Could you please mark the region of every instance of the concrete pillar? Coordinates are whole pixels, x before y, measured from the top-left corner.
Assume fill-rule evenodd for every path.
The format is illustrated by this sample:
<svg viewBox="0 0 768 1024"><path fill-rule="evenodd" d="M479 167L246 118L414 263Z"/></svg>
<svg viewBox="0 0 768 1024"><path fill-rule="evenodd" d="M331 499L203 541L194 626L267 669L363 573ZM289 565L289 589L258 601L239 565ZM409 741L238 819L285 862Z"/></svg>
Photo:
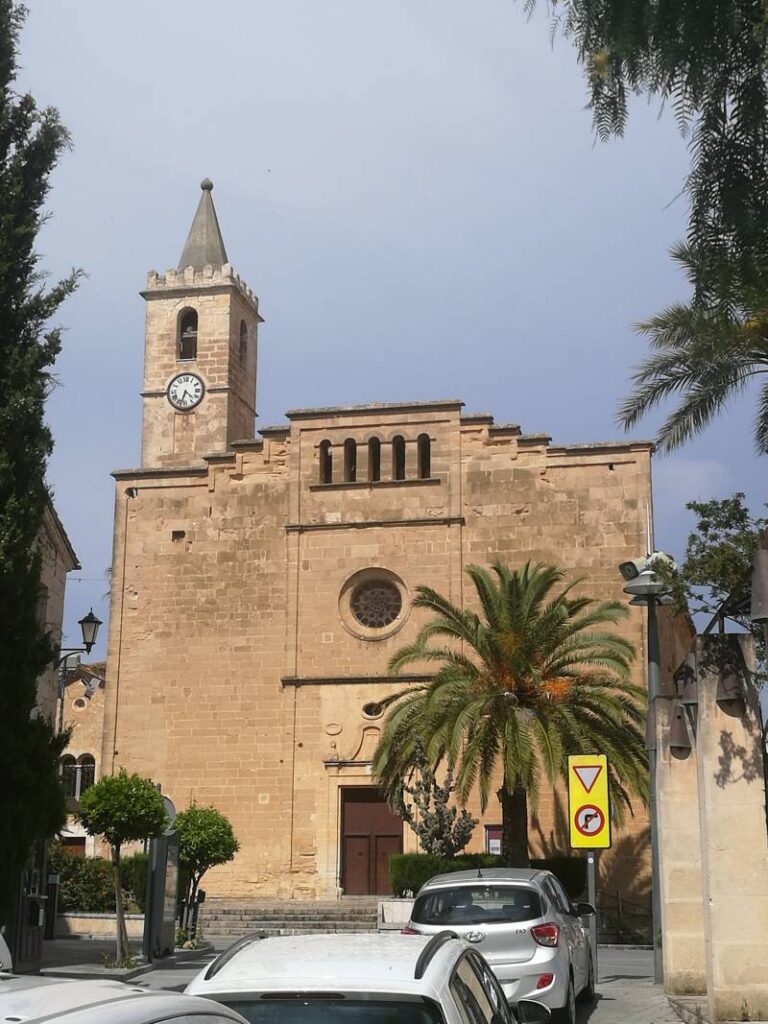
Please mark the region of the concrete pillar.
<svg viewBox="0 0 768 1024"><path fill-rule="evenodd" d="M706 973L710 1020L768 1020L768 836L766 820L766 790L760 712L755 687L742 671L743 700L716 702L719 679L738 673L740 664L754 670L754 647L750 636L727 634L696 637L696 667L698 687L698 715L696 735L697 776L699 800Z"/></svg>
<svg viewBox="0 0 768 1024"><path fill-rule="evenodd" d="M657 722L659 742L657 768L657 807L660 841L661 893L661 926L665 992L670 995L705 994L706 979L699 812L697 794L697 766L694 751L671 753L669 743L669 728L674 706L672 699L657 700Z"/></svg>

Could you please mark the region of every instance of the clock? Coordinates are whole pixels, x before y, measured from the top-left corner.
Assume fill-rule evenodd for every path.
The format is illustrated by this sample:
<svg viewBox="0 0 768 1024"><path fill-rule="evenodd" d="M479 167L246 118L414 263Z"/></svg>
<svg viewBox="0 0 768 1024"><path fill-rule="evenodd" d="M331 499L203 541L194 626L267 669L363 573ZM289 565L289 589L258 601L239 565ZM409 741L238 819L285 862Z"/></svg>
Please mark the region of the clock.
<svg viewBox="0 0 768 1024"><path fill-rule="evenodd" d="M170 404L176 409L182 411L188 411L196 407L201 401L204 395L205 387L200 377L192 373L183 373L174 377L167 386L167 397Z"/></svg>

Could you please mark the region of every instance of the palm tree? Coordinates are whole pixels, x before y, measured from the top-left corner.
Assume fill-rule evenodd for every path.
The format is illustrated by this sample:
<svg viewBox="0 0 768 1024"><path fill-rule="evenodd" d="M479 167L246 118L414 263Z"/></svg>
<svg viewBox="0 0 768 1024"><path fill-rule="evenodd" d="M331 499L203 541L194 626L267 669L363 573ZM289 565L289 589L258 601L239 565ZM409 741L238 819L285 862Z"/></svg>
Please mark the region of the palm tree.
<svg viewBox="0 0 768 1024"><path fill-rule="evenodd" d="M506 862L512 866L528 865L528 799L534 810L543 778L552 786L567 773L567 754L600 752L608 755L613 809L619 821L633 794L647 799L647 757L644 744L645 692L627 679L634 654L632 644L606 626L628 614L619 602L600 602L572 593L579 579L561 587L566 572L557 566L529 563L514 571L496 562L492 572L473 564L465 569L475 587L483 614L458 607L433 589L419 586L414 604L433 613L413 643L400 649L389 662L393 672L417 662L435 662L438 670L431 681L405 689L389 699L389 709L374 758L374 772L389 798L394 796L421 746L433 765L443 761L456 770L456 794L463 804L477 785L483 811L487 806L494 780L501 771L502 846Z"/></svg>
<svg viewBox="0 0 768 1024"><path fill-rule="evenodd" d="M739 280L740 305L724 308L715 301L716 294L729 292L730 271L725 262L722 267L723 287L714 291L712 300L673 305L648 321L638 325L638 330L649 338L653 354L643 361L633 376L634 389L619 408L618 423L629 431L650 410L671 396L681 395L679 405L667 418L658 432L657 442L662 449L673 450L707 427L730 398L744 391L753 378L768 373L768 289L764 280ZM755 446L759 454L768 454L768 381L761 386L754 428ZM681 244L672 251L673 258L681 265L693 285L698 281L701 261L691 247Z"/></svg>

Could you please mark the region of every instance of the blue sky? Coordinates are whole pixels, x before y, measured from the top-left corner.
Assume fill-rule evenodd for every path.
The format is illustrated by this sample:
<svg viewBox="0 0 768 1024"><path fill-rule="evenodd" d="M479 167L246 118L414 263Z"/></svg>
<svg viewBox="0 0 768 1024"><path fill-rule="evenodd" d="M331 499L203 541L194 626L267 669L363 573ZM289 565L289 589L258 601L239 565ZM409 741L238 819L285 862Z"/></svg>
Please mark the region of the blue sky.
<svg viewBox="0 0 768 1024"><path fill-rule="evenodd" d="M687 293L666 251L684 233L686 208L679 194L688 160L670 114L638 97L625 140L595 143L582 76L569 43L550 45L550 23L542 12L529 21L513 0L220 0L137 0L119 5L97 0L33 0L22 43L20 84L42 103L57 106L74 139L53 179L50 220L39 239L45 267L55 277L78 265L89 275L56 318L66 329L48 413L57 444L49 471L57 506L84 568L69 583L65 628L68 643L78 642L77 619L91 606L107 621L105 570L111 562L113 470L139 464L143 304L139 296L147 271L175 266L198 200L200 179L209 175L230 261L260 297L265 323L260 333L259 424L279 422L288 407L461 396L469 411L485 411L566 443L618 438L615 411L645 346L631 325ZM681 556L690 522L684 502L746 491L755 510L765 498L765 461L752 456L750 400L740 397L705 435L673 456L655 458L656 544ZM650 437L657 421L649 418L633 436Z"/></svg>

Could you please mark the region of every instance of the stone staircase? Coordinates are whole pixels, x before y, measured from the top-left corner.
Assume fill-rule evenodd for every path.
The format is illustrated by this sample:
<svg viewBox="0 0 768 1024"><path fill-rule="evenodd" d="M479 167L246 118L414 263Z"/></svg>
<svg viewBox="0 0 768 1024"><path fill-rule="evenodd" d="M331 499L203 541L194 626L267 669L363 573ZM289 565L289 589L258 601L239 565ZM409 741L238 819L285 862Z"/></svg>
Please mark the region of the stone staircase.
<svg viewBox="0 0 768 1024"><path fill-rule="evenodd" d="M304 901L296 900L270 901L250 899L233 900L224 898L210 898L201 906L199 919L203 936L206 941L221 939L234 940L252 932L257 932L267 935L289 935L319 932L360 932L377 931L378 898L374 897L346 897L338 900L326 901Z"/></svg>

